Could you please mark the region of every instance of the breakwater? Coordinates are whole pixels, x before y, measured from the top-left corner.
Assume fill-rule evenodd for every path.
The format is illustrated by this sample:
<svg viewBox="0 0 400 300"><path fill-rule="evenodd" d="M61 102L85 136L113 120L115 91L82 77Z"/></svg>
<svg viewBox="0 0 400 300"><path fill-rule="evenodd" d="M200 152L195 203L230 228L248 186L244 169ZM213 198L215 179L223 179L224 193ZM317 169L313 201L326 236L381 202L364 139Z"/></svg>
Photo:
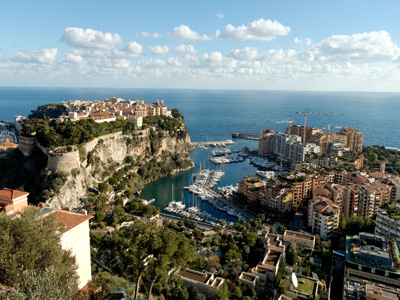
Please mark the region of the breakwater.
<svg viewBox="0 0 400 300"><path fill-rule="evenodd" d="M244 133L234 132L232 134L233 139L234 138L240 138L252 140L258 140L259 138L259 136L257 135Z"/></svg>

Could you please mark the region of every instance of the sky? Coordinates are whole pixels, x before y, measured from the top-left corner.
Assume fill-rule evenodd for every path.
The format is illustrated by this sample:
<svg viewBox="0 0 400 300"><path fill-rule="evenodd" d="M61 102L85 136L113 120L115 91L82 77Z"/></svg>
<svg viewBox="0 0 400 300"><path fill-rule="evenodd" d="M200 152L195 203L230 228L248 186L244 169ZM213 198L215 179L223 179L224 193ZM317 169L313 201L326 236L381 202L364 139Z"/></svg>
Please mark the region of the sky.
<svg viewBox="0 0 400 300"><path fill-rule="evenodd" d="M332 1L310 0L259 0L211 0L195 1L172 0L56 1L0 0L0 86L68 87L150 88L233 89L400 92L400 0L338 0Z"/></svg>

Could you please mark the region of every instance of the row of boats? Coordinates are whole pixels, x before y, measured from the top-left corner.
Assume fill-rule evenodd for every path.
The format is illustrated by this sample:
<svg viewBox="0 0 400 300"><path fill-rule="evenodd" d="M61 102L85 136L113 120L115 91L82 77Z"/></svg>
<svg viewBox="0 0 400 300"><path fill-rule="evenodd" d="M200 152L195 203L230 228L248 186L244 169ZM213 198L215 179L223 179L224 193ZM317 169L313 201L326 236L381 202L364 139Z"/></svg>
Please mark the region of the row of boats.
<svg viewBox="0 0 400 300"><path fill-rule="evenodd" d="M193 175L194 181L195 182L188 187L184 188L187 189L192 193L199 195L202 195L206 193L206 188L211 188L218 184L223 176L225 175L225 172L221 170L217 170L203 169L198 173Z"/></svg>
<svg viewBox="0 0 400 300"><path fill-rule="evenodd" d="M209 158L211 159L209 160L215 164L226 164L242 162L246 159L240 156L218 156L216 157Z"/></svg>

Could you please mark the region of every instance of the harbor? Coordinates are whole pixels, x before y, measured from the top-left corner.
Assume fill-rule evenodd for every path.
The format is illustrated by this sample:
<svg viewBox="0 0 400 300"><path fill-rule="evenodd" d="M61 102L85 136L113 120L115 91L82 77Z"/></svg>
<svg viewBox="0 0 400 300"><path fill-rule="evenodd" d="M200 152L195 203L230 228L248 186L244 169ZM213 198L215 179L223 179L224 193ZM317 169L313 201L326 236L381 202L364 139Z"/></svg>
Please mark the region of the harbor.
<svg viewBox="0 0 400 300"><path fill-rule="evenodd" d="M211 153L210 149L195 148L191 153L191 158L195 164L195 168L191 170L166 177L149 184L142 190L141 197L144 199L156 199L153 205L159 207L162 213L178 217L191 217L192 220L199 221L208 224L218 224L220 220L224 220L228 224L237 222L237 216L247 220L253 217L241 208L237 207L228 199L232 192L236 190L236 185L245 175L254 174L257 169L247 159L239 163L226 165L222 168L209 161ZM245 146L255 150L257 146L257 141L239 140L236 144L228 147L214 150L221 151L219 150L230 151L236 154ZM192 193L188 188L196 182L200 183L197 186L206 186L200 189L192 186ZM170 207L175 208L175 210L169 212L164 209ZM210 215L202 214L200 215L196 212L204 212ZM219 175L217 176L210 176L212 174ZM176 203L170 204L173 200ZM174 195L172 200L170 195ZM225 173L221 176L221 172ZM182 204L175 204L179 202Z"/></svg>
<svg viewBox="0 0 400 300"><path fill-rule="evenodd" d="M237 191L237 184L244 176L249 175L260 176L264 181L275 177L279 174L288 171L277 162L251 154L257 148L257 141L244 139L233 145L211 149L203 145L194 149L191 153L191 158L194 162L196 167L191 170L163 178L146 186L140 195L145 199L156 199L153 204L160 208L161 213L180 218L184 218L214 226L220 224L222 219L228 224L234 224L239 219L249 220L256 216L246 211L245 207L240 207L231 201L231 195ZM242 152L244 147L249 147L250 153ZM224 159L230 161L220 163Z"/></svg>

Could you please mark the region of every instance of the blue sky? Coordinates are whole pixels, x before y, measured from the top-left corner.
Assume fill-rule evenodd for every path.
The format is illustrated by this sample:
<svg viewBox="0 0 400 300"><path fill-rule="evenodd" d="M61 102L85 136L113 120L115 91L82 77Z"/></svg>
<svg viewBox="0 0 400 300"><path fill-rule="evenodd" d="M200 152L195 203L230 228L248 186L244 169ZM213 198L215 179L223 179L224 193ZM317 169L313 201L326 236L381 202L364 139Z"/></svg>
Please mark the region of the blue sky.
<svg viewBox="0 0 400 300"><path fill-rule="evenodd" d="M333 1L237 1L233 0L195 1L134 1L42 1L0 0L0 86L44 86L103 87L243 89L355 91L381 91L400 92L400 1L341 0Z"/></svg>

